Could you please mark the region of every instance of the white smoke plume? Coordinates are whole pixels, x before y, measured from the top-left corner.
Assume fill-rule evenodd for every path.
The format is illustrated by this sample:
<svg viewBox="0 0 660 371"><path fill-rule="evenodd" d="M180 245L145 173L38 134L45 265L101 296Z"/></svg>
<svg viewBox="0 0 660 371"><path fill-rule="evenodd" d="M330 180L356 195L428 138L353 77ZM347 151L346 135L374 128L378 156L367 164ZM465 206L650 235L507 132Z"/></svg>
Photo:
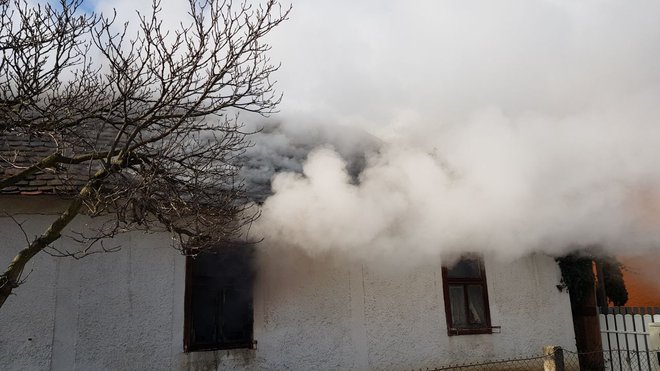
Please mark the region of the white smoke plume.
<svg viewBox="0 0 660 371"><path fill-rule="evenodd" d="M283 63L276 76L284 98L280 111L254 139L255 147L250 151L245 172L250 188L261 194L273 193L263 201L261 218L250 232L266 244L298 247L311 255L342 253L360 260L392 255L418 261L463 251L492 252L505 259L539 251L557 255L579 246L600 245L617 253L656 249L660 244L660 21L660 2L648 0L551 0L347 1L294 0L291 18L271 35L272 59ZM165 20L176 26L182 1L163 1ZM99 8L131 9L135 2L99 2Z"/></svg>
<svg viewBox="0 0 660 371"><path fill-rule="evenodd" d="M302 168L279 168L272 179L272 195L263 203L262 216L253 230L271 244L298 247L312 255L342 253L360 260L393 257L417 261L468 251L490 252L502 258L513 258L535 251L560 254L580 246L600 245L618 254L660 247L660 213L655 205L660 197L660 22L655 22L660 3L647 1L522 1L375 2L295 2L291 21L273 37L275 57L283 62L280 81L286 96L278 119L288 124L288 130L278 130L278 136L295 138L296 147L315 148L286 158L306 158ZM359 128L378 138L363 146L351 136ZM300 135L320 122L326 137ZM257 154L281 141L259 138ZM364 155L363 169L355 176L354 154Z"/></svg>

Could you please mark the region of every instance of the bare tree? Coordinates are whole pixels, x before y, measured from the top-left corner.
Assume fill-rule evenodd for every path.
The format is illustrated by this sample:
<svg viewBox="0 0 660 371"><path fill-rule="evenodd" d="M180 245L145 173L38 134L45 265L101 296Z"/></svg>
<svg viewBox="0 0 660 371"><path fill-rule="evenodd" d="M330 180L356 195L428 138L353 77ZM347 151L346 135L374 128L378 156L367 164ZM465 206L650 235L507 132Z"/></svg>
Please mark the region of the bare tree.
<svg viewBox="0 0 660 371"><path fill-rule="evenodd" d="M279 67L269 61L264 37L287 18L290 8L283 8L274 0L266 0L263 5L234 4L229 0L189 0L188 23L182 22L176 30L166 28L162 22L160 3L156 0L149 15L140 14L136 35L125 25L117 30L113 17L83 12L81 0L62 0L56 5L33 6L22 0L0 1L1 20L0 29L0 138L4 143L0 188L6 191L39 174L49 174L55 191L72 194L69 205L40 236L28 241L27 246L16 255L0 278L0 307L18 285L26 263L40 252L79 258L94 252L108 250L102 241L127 230L163 227L180 239L187 253L192 254L232 237L256 215L246 211L241 180L237 179L238 157L248 144L237 112L246 111L266 115L273 112L282 97L275 92L271 75ZM92 216L104 215L102 227L76 233L81 249L55 249L51 244L59 238L67 225L80 213ZM41 152L35 153L33 143L41 145Z"/></svg>

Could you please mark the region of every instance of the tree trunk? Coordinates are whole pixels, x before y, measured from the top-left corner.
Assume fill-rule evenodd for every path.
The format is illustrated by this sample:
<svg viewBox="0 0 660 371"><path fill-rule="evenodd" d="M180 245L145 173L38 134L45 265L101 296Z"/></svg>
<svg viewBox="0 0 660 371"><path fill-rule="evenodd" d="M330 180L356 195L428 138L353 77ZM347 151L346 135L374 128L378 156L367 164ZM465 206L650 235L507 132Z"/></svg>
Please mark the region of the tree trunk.
<svg viewBox="0 0 660 371"><path fill-rule="evenodd" d="M605 370L604 365L603 352L598 314L596 298L596 288L594 287L583 298L577 298L569 290L577 350L579 354L579 362L581 370Z"/></svg>

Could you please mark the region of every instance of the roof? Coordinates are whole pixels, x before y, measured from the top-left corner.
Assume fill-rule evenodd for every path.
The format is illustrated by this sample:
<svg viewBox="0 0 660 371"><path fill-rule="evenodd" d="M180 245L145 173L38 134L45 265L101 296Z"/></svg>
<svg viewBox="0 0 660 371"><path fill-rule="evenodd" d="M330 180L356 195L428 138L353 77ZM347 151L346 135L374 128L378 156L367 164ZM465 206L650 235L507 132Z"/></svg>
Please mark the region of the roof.
<svg viewBox="0 0 660 371"><path fill-rule="evenodd" d="M91 170L89 163L77 165L71 165L45 168L28 176L12 186L0 189L0 194L41 195L46 194L56 194L63 195L76 193L78 189L88 181ZM12 133L3 133L0 137L0 178L5 178L17 174L32 165L55 152L58 144L55 138L47 135L28 135ZM75 153L75 148L71 145L62 146L61 141L59 146L69 148L66 152Z"/></svg>
<svg viewBox="0 0 660 371"><path fill-rule="evenodd" d="M240 177L244 184L247 197L252 201L260 203L272 194L271 182L275 174L282 172L302 173L302 165L311 151L321 146L329 145L339 153L347 162L347 170L354 183L359 182L359 175L366 165L368 153L379 151L380 143L376 138L364 132L346 128L338 134L323 127L311 133L276 123L271 123L254 133L248 138L254 145L239 157L241 165ZM29 176L14 186L0 190L0 194L11 194L30 195L71 193L81 188L89 178L90 164L62 166L58 169L45 169ZM0 135L0 179L21 171L2 159L15 159L16 165L24 167L32 165L55 151L56 143L54 138L47 136L41 137L6 133ZM69 151L73 153L94 150L105 150L114 139L116 131L105 129L101 131L97 127L89 126L87 132L90 134L80 138L81 133L67 133L77 136L78 145L68 145Z"/></svg>

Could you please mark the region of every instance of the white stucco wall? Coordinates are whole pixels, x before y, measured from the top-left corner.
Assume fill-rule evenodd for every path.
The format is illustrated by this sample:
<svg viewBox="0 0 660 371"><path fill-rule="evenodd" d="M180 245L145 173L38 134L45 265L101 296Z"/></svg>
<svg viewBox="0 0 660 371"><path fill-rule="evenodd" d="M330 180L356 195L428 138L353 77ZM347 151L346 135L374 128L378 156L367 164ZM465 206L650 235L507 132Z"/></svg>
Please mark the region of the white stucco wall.
<svg viewBox="0 0 660 371"><path fill-rule="evenodd" d="M453 363L540 354L542 345L553 344L575 349L568 294L558 292L559 271L552 258L537 254L505 265L485 257L492 324L503 327L500 334L458 336L447 336L439 261L411 272L397 272L373 266L309 258L293 252L288 254L261 252L254 302L254 336L258 343L256 350L241 350L183 353L183 316L185 273L185 259L172 249L168 236L135 232L122 236L113 243L123 246L121 252L91 256L80 261L53 258L44 254L35 259L30 276L0 310L0 370L105 370L326 369L381 369L396 370L438 366ZM34 213L52 204L46 199L26 201L0 198L0 211L18 212L18 220L28 219L29 234L37 234L53 217ZM14 253L24 245L24 238L8 218L0 218L0 264L7 264ZM81 216L75 223L79 226L90 221ZM60 246L72 241L61 240Z"/></svg>

